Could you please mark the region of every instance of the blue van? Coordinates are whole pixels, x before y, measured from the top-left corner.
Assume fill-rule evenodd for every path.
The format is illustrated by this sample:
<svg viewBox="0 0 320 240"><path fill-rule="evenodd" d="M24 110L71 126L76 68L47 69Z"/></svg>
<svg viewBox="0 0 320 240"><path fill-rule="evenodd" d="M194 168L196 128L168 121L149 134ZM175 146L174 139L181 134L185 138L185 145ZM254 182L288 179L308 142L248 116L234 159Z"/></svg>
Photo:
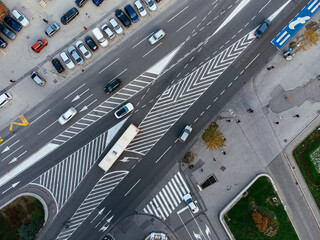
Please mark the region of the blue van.
<svg viewBox="0 0 320 240"><path fill-rule="evenodd" d="M18 32L22 29L22 26L10 16L8 14L4 19L5 22L14 30Z"/></svg>

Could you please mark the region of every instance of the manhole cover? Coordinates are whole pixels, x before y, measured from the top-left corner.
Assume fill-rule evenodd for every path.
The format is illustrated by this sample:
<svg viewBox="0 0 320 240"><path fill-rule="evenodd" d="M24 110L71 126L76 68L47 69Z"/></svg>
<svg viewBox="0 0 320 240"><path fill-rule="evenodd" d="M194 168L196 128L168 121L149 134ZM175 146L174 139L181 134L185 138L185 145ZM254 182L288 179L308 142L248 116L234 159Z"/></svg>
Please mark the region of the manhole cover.
<svg viewBox="0 0 320 240"><path fill-rule="evenodd" d="M56 85L57 81L55 78L53 81Z"/></svg>

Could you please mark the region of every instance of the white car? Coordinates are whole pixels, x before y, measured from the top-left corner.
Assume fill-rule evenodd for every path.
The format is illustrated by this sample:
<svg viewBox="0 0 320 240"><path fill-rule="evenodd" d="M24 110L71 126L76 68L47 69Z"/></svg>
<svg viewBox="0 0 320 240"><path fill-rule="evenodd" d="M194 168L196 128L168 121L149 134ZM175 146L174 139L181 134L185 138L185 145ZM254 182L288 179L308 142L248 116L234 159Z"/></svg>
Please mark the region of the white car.
<svg viewBox="0 0 320 240"><path fill-rule="evenodd" d="M87 59L88 59L93 55L90 52L81 40L80 40L76 42L76 46L84 57Z"/></svg>
<svg viewBox="0 0 320 240"><path fill-rule="evenodd" d="M150 44L152 45L156 43L162 39L165 35L165 33L161 28L160 30L153 34L149 39Z"/></svg>
<svg viewBox="0 0 320 240"><path fill-rule="evenodd" d="M67 123L69 121L77 114L77 110L75 108L71 107L72 108L69 108L66 112L62 114L58 120L61 125L63 125Z"/></svg>
<svg viewBox="0 0 320 240"><path fill-rule="evenodd" d="M114 18L110 18L110 19L109 21L112 26L117 34L121 34L123 31L123 30L121 26L119 24Z"/></svg>
<svg viewBox="0 0 320 240"><path fill-rule="evenodd" d="M73 69L75 66L75 65L71 59L66 52L62 52L60 55L61 58L65 64L69 69Z"/></svg>
<svg viewBox="0 0 320 240"><path fill-rule="evenodd" d="M185 202L186 202L193 213L195 213L199 212L199 209L195 204L190 194L189 193L185 195L184 194L183 198Z"/></svg>
<svg viewBox="0 0 320 240"><path fill-rule="evenodd" d="M130 113L130 112L134 110L134 108L132 104L130 103L128 103L126 104L117 110L114 114L117 119L119 119Z"/></svg>
<svg viewBox="0 0 320 240"><path fill-rule="evenodd" d="M134 4L136 7L139 13L142 17L145 16L146 16L147 12L139 0L138 0L134 2Z"/></svg>
<svg viewBox="0 0 320 240"><path fill-rule="evenodd" d="M17 10L14 10L11 12L12 14L19 23L24 27L28 26L29 25L29 21Z"/></svg>
<svg viewBox="0 0 320 240"><path fill-rule="evenodd" d="M114 32L109 28L107 24L105 24L101 26L101 29L105 32L109 39L113 39L115 36Z"/></svg>
<svg viewBox="0 0 320 240"><path fill-rule="evenodd" d="M154 11L156 10L156 5L153 0L143 0L143 1L145 4L149 9L149 10Z"/></svg>

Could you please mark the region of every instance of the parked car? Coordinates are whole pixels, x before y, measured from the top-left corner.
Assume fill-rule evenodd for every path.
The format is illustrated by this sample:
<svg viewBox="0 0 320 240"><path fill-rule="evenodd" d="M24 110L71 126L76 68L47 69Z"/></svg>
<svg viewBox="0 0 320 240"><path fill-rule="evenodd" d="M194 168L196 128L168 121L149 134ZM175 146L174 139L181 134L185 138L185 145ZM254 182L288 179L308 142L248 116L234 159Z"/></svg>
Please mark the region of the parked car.
<svg viewBox="0 0 320 240"><path fill-rule="evenodd" d="M120 80L119 79L115 79L111 81L110 81L104 89L104 91L108 94L109 94L122 84Z"/></svg>
<svg viewBox="0 0 320 240"><path fill-rule="evenodd" d="M11 12L12 14L19 23L24 27L28 26L29 24L29 22L27 18L21 13L17 10L14 10Z"/></svg>
<svg viewBox="0 0 320 240"><path fill-rule="evenodd" d="M117 34L121 34L123 31L122 27L120 25L114 18L110 18L110 19L109 21L113 28Z"/></svg>
<svg viewBox="0 0 320 240"><path fill-rule="evenodd" d="M75 0L75 4L80 8L88 1L86 0Z"/></svg>
<svg viewBox="0 0 320 240"><path fill-rule="evenodd" d="M130 103L128 103L126 104L117 110L114 114L117 119L119 119L130 113L130 112L134 110L134 108L132 104Z"/></svg>
<svg viewBox="0 0 320 240"><path fill-rule="evenodd" d="M2 107L13 99L13 98L10 94L5 92L6 93L1 94L0 97L0 108Z"/></svg>
<svg viewBox="0 0 320 240"><path fill-rule="evenodd" d="M186 125L179 137L179 139L178 137L179 141L184 142L186 141L192 131L192 127L190 125Z"/></svg>
<svg viewBox="0 0 320 240"><path fill-rule="evenodd" d="M66 112L62 114L58 120L58 122L62 125L66 124L69 121L77 114L77 110L73 107L69 108Z"/></svg>
<svg viewBox="0 0 320 240"><path fill-rule="evenodd" d="M188 193L189 194L185 194L183 197L184 201L186 202L193 213L195 213L199 212L199 209L195 204L190 194Z"/></svg>
<svg viewBox="0 0 320 240"><path fill-rule="evenodd" d="M60 62L57 58L54 58L52 61L52 65L54 66L58 73L62 73L65 69L64 68Z"/></svg>
<svg viewBox="0 0 320 240"><path fill-rule="evenodd" d="M48 37L52 37L59 29L60 31L60 26L56 23L54 23L48 27L45 32L45 33Z"/></svg>
<svg viewBox="0 0 320 240"><path fill-rule="evenodd" d="M149 40L150 44L152 45L156 43L162 39L165 35L165 32L161 29L159 30L150 37Z"/></svg>
<svg viewBox="0 0 320 240"><path fill-rule="evenodd" d="M156 10L156 4L152 1L154 0L143 0L143 1L145 4L149 9L149 10L154 11Z"/></svg>
<svg viewBox="0 0 320 240"><path fill-rule="evenodd" d="M130 4L129 4L124 7L126 8L124 8L129 17L130 17L131 21L135 23L136 22L139 20L139 16L138 15L134 10Z"/></svg>
<svg viewBox="0 0 320 240"><path fill-rule="evenodd" d="M16 37L15 33L13 32L4 25L4 23L0 23L0 31L7 37L12 40Z"/></svg>
<svg viewBox="0 0 320 240"><path fill-rule="evenodd" d="M84 39L87 44L91 50L92 51L94 52L95 51L99 48L98 47L96 43L94 41L90 36L86 36L85 39Z"/></svg>
<svg viewBox="0 0 320 240"><path fill-rule="evenodd" d="M34 72L31 73L31 79L36 82L39 86L44 86L46 83L46 81L41 78L38 74L38 73L34 71Z"/></svg>
<svg viewBox="0 0 320 240"><path fill-rule="evenodd" d="M125 27L129 27L131 25L131 21L130 20L121 9L117 9L115 12L116 17L120 20Z"/></svg>
<svg viewBox="0 0 320 240"><path fill-rule="evenodd" d="M74 7L72 8L61 17L61 20L62 24L66 25L76 17L79 13L79 11Z"/></svg>
<svg viewBox="0 0 320 240"><path fill-rule="evenodd" d="M62 52L61 54L60 52L60 56L63 61L69 69L73 69L75 66L75 65L72 61L71 59L66 52Z"/></svg>
<svg viewBox="0 0 320 240"><path fill-rule="evenodd" d="M114 32L106 25L108 24L103 24L105 25L102 25L101 29L104 31L109 38L110 39L114 38L115 36Z"/></svg>
<svg viewBox="0 0 320 240"><path fill-rule="evenodd" d="M260 38L270 25L270 22L267 18L258 28L255 32L254 35L258 38Z"/></svg>
<svg viewBox="0 0 320 240"><path fill-rule="evenodd" d="M98 41L101 47L106 47L108 45L108 41L104 36L100 29L97 27L93 29L92 32L92 33L94 36Z"/></svg>
<svg viewBox="0 0 320 240"><path fill-rule="evenodd" d="M15 31L19 32L22 28L22 26L15 20L10 16L8 14L4 19L4 20L8 25L9 26Z"/></svg>
<svg viewBox="0 0 320 240"><path fill-rule="evenodd" d="M70 46L67 50L68 50L68 52L78 65L80 65L84 63L84 61L80 54L76 49L74 46Z"/></svg>
<svg viewBox="0 0 320 240"><path fill-rule="evenodd" d="M155 0L156 2L160 2L162 0Z"/></svg>
<svg viewBox="0 0 320 240"><path fill-rule="evenodd" d="M88 59L93 55L90 52L81 40L80 40L76 42L76 46L84 57L87 59Z"/></svg>
<svg viewBox="0 0 320 240"><path fill-rule="evenodd" d="M7 46L7 42L3 39L0 37L0 46L1 48L5 48Z"/></svg>
<svg viewBox="0 0 320 240"><path fill-rule="evenodd" d="M98 6L105 0L92 0L95 5Z"/></svg>
<svg viewBox="0 0 320 240"><path fill-rule="evenodd" d="M36 43L34 43L34 44L31 48L34 52L39 53L46 45L47 47L48 42L45 39L41 38L39 40L38 39Z"/></svg>
<svg viewBox="0 0 320 240"><path fill-rule="evenodd" d="M145 16L146 16L147 12L139 0L138 0L134 2L134 4L136 7L139 13L142 17Z"/></svg>

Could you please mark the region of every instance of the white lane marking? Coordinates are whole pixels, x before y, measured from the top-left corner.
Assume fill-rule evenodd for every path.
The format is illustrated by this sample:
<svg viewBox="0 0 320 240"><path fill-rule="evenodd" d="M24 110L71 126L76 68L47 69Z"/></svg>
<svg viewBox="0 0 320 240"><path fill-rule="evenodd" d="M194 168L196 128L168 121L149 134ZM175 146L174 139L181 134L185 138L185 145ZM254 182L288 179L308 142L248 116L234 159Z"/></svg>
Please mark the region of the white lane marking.
<svg viewBox="0 0 320 240"><path fill-rule="evenodd" d="M244 71L243 69L239 74L240 74L241 76Z"/></svg>
<svg viewBox="0 0 320 240"><path fill-rule="evenodd" d="M158 159L155 163L157 163L166 153L170 150L172 146L170 146Z"/></svg>
<svg viewBox="0 0 320 240"><path fill-rule="evenodd" d="M200 115L201 117L204 113L204 110Z"/></svg>
<svg viewBox="0 0 320 240"><path fill-rule="evenodd" d="M52 125L56 123L58 121L55 121L47 127L37 134L38 135L42 134L42 133L52 126Z"/></svg>
<svg viewBox="0 0 320 240"><path fill-rule="evenodd" d="M81 104L92 96L94 95L92 94L90 95L78 104L74 107L77 107Z"/></svg>
<svg viewBox="0 0 320 240"><path fill-rule="evenodd" d="M75 92L84 86L86 84L83 84L80 86L75 90L65 97L64 99L66 99L70 96Z"/></svg>
<svg viewBox="0 0 320 240"><path fill-rule="evenodd" d="M247 69L256 59L257 58L259 57L260 53L244 68Z"/></svg>
<svg viewBox="0 0 320 240"><path fill-rule="evenodd" d="M255 19L257 17L255 16L254 15L251 19L251 21Z"/></svg>
<svg viewBox="0 0 320 240"><path fill-rule="evenodd" d="M127 71L127 68L125 69L112 79L109 81L111 81L117 78L122 74Z"/></svg>
<svg viewBox="0 0 320 240"><path fill-rule="evenodd" d="M166 22L168 23L178 16L179 15L184 11L190 7L188 6L185 7L185 8L180 11L180 12L175 15L170 19Z"/></svg>
<svg viewBox="0 0 320 240"><path fill-rule="evenodd" d="M37 118L28 125L31 125L38 120L43 116L49 112L50 110L51 109L48 110Z"/></svg>
<svg viewBox="0 0 320 240"><path fill-rule="evenodd" d="M228 86L229 88L232 84L232 83L231 81Z"/></svg>
<svg viewBox="0 0 320 240"><path fill-rule="evenodd" d="M212 105L208 105L206 109L208 110L211 106Z"/></svg>
<svg viewBox="0 0 320 240"><path fill-rule="evenodd" d="M236 76L234 79L234 81L238 79L239 76Z"/></svg>
<svg viewBox="0 0 320 240"><path fill-rule="evenodd" d="M127 192L124 196L127 196L132 190L141 180L140 178Z"/></svg>
<svg viewBox="0 0 320 240"><path fill-rule="evenodd" d="M100 74L105 70L115 63L120 59L118 57L116 60L112 62L107 66L100 71L99 70L99 74Z"/></svg>
<svg viewBox="0 0 320 240"><path fill-rule="evenodd" d="M153 48L144 55L142 56L145 57L146 56L153 51L163 43L161 41L157 46Z"/></svg>
<svg viewBox="0 0 320 240"><path fill-rule="evenodd" d="M21 163L18 166L14 168L8 173L0 177L0 187L1 187L9 181L16 177L17 176L30 167L54 150L60 146L60 145L49 143L44 147Z"/></svg>
<svg viewBox="0 0 320 240"><path fill-rule="evenodd" d="M198 119L197 117L194 121L194 124Z"/></svg>
<svg viewBox="0 0 320 240"><path fill-rule="evenodd" d="M259 11L259 14L271 1L272 0L268 0L270 1L264 5Z"/></svg>
<svg viewBox="0 0 320 240"><path fill-rule="evenodd" d="M1 160L3 161L9 157L13 154L24 146L23 144L22 146L21 146L14 151L4 158Z"/></svg>
<svg viewBox="0 0 320 240"><path fill-rule="evenodd" d="M214 100L215 103L218 99L218 98L217 96Z"/></svg>
<svg viewBox="0 0 320 240"><path fill-rule="evenodd" d="M190 20L176 31L177 32L178 32L190 23L197 18L195 17Z"/></svg>
<svg viewBox="0 0 320 240"><path fill-rule="evenodd" d="M154 32L153 32L146 37L142 39L142 40L132 47L133 48L137 47L137 46L147 39L151 37L152 34L153 36Z"/></svg>

